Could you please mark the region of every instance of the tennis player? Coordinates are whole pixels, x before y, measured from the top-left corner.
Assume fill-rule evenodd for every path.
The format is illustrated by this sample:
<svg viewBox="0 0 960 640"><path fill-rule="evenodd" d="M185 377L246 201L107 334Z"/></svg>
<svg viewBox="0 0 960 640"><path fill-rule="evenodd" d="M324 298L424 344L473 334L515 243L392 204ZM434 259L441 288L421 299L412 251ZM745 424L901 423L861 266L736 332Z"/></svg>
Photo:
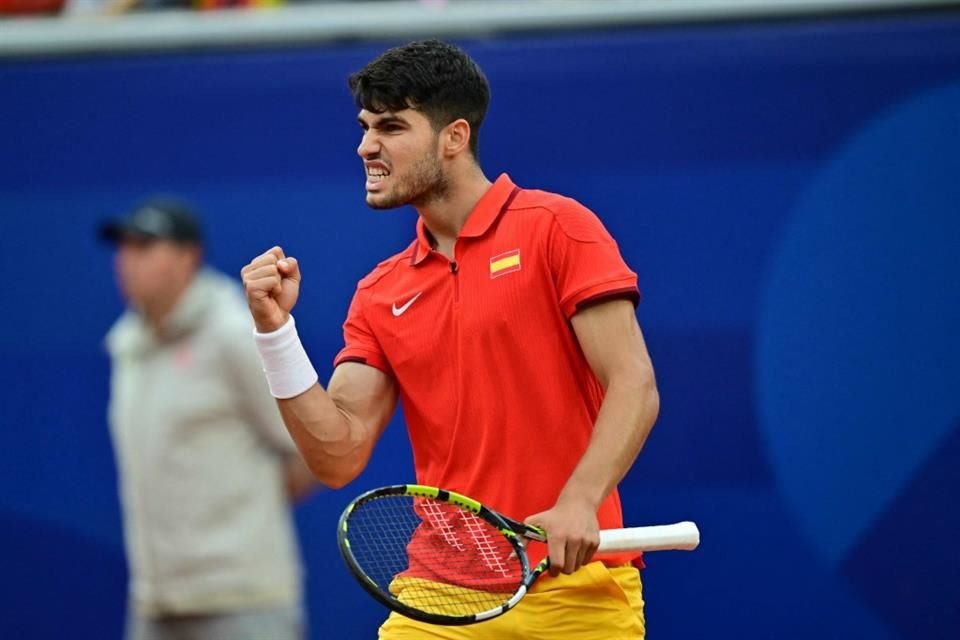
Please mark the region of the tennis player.
<svg viewBox="0 0 960 640"><path fill-rule="evenodd" d="M349 78L363 135L358 150L366 175L366 202L376 210L412 205L419 214L414 241L404 250L382 262L359 282L344 325L345 346L336 357L334 372L325 391L299 340L292 314L302 281L298 261L275 246L241 270L264 369L288 429L314 473L329 487L342 487L360 474L400 398L411 442L418 483L443 487L469 495L512 517L542 526L549 534L548 547L530 554L532 563L549 553L552 574L538 581L516 609L496 619L467 627L432 627L392 613L379 631L383 639L430 638L569 638L606 640L644 637L643 600L636 556L595 555L601 529L623 527L617 484L632 465L654 423L659 405L652 365L634 311L639 296L636 276L623 261L615 242L592 212L569 197L517 187L506 174L489 181L478 162L479 133L489 102L489 84L476 63L460 48L433 39L390 49Z"/></svg>

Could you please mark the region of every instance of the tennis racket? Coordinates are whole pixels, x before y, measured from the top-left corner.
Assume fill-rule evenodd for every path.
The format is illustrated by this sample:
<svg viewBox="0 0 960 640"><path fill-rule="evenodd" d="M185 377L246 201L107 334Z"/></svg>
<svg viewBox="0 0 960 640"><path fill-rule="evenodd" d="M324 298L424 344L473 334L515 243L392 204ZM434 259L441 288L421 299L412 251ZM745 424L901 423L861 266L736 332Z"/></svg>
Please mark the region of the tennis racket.
<svg viewBox="0 0 960 640"><path fill-rule="evenodd" d="M351 573L369 594L392 610L419 621L443 625L466 625L496 617L512 609L549 565L548 557L531 569L522 538L545 543L547 535L542 529L517 522L463 495L433 487L411 484L384 487L363 493L346 507L338 524L338 547ZM699 532L693 521L674 524L601 531L598 552L693 550L699 545Z"/></svg>

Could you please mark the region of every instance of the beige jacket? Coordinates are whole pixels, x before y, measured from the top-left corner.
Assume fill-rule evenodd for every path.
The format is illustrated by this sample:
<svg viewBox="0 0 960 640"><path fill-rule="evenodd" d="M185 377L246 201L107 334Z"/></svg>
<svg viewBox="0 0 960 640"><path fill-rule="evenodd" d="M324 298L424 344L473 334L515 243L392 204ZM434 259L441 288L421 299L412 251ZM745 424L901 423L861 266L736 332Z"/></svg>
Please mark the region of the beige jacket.
<svg viewBox="0 0 960 640"><path fill-rule="evenodd" d="M267 387L253 342L251 320L238 285L216 272L202 269L172 314L169 333L161 340L136 312L125 312L105 338L112 365L109 419L119 470L132 603L141 614L205 613L298 603L302 594L299 555L284 482L284 458L295 451Z"/></svg>

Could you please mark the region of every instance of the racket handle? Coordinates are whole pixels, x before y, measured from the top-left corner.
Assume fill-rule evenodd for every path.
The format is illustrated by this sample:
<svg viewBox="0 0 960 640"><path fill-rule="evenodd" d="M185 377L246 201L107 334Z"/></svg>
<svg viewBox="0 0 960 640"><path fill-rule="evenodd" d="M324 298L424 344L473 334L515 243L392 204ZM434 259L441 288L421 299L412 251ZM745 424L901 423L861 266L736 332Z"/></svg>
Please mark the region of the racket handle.
<svg viewBox="0 0 960 640"><path fill-rule="evenodd" d="M628 551L692 550L696 549L700 541L700 535L699 530L695 523L688 521L674 524L605 530L600 531L600 540L598 551L604 553Z"/></svg>

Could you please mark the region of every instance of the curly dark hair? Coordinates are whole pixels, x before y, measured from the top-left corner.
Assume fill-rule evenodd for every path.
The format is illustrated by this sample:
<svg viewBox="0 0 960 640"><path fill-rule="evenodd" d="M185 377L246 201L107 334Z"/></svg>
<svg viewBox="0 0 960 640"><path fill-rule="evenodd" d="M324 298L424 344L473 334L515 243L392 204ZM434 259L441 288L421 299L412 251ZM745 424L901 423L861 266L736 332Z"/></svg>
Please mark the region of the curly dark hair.
<svg viewBox="0 0 960 640"><path fill-rule="evenodd" d="M348 83L358 107L376 113L412 108L425 114L436 132L460 117L469 123L471 130L469 146L474 158L478 157L479 131L489 105L490 93L488 82L478 65L460 48L436 39L431 39L411 43L388 50L348 78Z"/></svg>

